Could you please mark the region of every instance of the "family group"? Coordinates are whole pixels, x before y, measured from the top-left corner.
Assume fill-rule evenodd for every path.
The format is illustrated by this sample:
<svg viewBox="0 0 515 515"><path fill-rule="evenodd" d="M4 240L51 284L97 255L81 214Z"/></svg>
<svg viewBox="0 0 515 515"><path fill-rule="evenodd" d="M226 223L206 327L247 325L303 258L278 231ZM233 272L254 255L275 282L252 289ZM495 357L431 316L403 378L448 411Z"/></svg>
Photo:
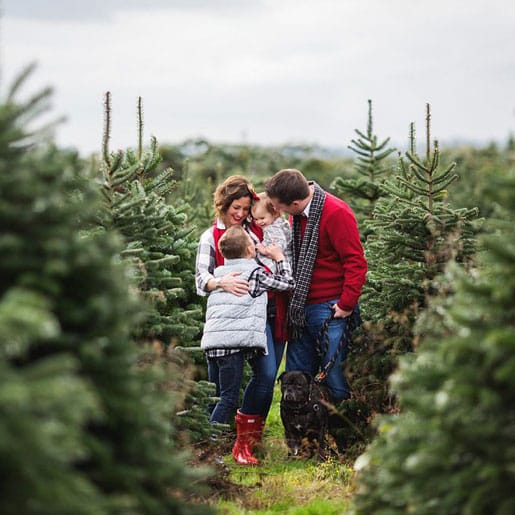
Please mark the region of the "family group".
<svg viewBox="0 0 515 515"><path fill-rule="evenodd" d="M349 398L350 392L343 365L347 350L341 343L347 326L359 317L358 302L366 276L367 266L354 213L347 203L324 190L315 181L309 181L298 169L282 169L265 182L264 192L257 194L246 177L237 175L227 178L214 192L215 221L200 237L196 261L196 287L199 295L208 296L205 325L201 345L207 358L209 380L215 384L218 401L211 409L210 422L229 423L235 416L236 440L231 454L238 464L255 465L259 463L253 448L262 440L265 423L272 401L277 372L286 348L286 371L299 370L315 376L325 369L329 373L323 378L336 405ZM251 375L240 402L240 394L245 362L250 363ZM327 347L321 352L317 341L325 323Z"/></svg>

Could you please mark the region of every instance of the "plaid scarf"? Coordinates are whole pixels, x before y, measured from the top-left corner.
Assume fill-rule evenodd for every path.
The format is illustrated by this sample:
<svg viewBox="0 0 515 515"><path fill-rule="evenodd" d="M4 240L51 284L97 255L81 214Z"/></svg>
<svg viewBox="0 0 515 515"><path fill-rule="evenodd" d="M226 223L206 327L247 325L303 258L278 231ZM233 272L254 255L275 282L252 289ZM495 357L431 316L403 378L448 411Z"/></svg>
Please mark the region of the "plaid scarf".
<svg viewBox="0 0 515 515"><path fill-rule="evenodd" d="M304 306L310 287L313 269L318 250L318 246L320 219L326 195L323 189L315 182L310 182L314 187L314 194L311 203L307 222L303 238L301 236L301 215L297 215L293 216L293 255L292 264L296 285L292 296L290 302L288 314L290 328L292 339L297 339L302 335L302 331L306 323L304 311Z"/></svg>

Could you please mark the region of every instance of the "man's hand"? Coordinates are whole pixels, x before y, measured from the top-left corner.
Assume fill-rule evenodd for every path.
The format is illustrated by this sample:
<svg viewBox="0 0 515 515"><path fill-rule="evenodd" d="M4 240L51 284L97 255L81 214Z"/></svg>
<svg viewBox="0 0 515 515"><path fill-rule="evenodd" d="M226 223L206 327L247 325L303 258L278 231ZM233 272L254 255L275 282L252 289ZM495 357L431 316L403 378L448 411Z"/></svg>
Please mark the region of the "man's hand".
<svg viewBox="0 0 515 515"><path fill-rule="evenodd" d="M351 314L353 312L351 311L345 311L340 308L337 304L335 304L331 307L334 311L334 318L345 318Z"/></svg>
<svg viewBox="0 0 515 515"><path fill-rule="evenodd" d="M249 284L247 280L236 277L242 274L240 272L231 272L221 278L220 287L226 292L232 293L237 296L241 296L249 292Z"/></svg>

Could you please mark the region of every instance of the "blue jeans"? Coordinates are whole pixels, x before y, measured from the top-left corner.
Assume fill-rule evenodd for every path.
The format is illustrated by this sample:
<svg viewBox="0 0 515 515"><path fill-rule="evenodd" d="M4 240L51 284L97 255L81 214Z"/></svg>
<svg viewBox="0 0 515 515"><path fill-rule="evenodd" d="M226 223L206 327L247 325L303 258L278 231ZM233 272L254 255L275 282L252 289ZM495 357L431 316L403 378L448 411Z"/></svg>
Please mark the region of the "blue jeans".
<svg viewBox="0 0 515 515"><path fill-rule="evenodd" d="M272 402L274 387L278 369L282 359L285 345L284 342L276 342L272 332L273 323L273 319L267 322L266 329L268 353L267 356L261 353L249 360L252 371L252 376L244 392L242 404L240 411L245 414L254 415L259 415L266 419Z"/></svg>
<svg viewBox="0 0 515 515"><path fill-rule="evenodd" d="M286 371L299 370L307 372L314 376L328 363L335 353L344 332L347 318L339 318L331 320L329 324L329 347L320 360L316 350L316 342L324 322L333 312L332 307L339 299L319 304L306 304L304 309L306 320L306 325L302 337L288 343L286 359ZM343 370L343 365L348 349L348 341L337 358L325 381L326 384L333 394L336 403L348 398L350 394L350 389Z"/></svg>
<svg viewBox="0 0 515 515"><path fill-rule="evenodd" d="M239 405L239 395L242 381L244 362L244 352L242 351L227 356L214 358L207 358L208 368L208 380L216 385L216 395L219 399L211 413L209 422L230 423L234 416Z"/></svg>

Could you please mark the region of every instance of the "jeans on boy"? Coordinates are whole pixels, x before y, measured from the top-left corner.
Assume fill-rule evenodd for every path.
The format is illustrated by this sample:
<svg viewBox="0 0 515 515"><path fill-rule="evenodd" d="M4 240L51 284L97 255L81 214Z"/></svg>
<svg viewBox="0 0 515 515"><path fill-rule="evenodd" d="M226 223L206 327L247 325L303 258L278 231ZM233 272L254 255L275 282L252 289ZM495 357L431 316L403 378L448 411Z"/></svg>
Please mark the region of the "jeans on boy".
<svg viewBox="0 0 515 515"><path fill-rule="evenodd" d="M245 351L239 351L226 356L214 358L208 358L208 380L216 385L216 396L220 398L214 407L210 417L209 422L230 423L234 416L239 405L239 395L241 386L245 356Z"/></svg>
<svg viewBox="0 0 515 515"><path fill-rule="evenodd" d="M349 318L335 318L330 321L328 330L329 342L329 347L322 357L321 363L316 350L317 343L323 324L333 312L332 306L340 299L337 299L319 304L306 304L304 308L306 323L302 337L288 343L286 359L286 371L299 370L307 372L314 376L324 367L335 354L346 327ZM325 381L332 393L336 404L350 396L350 390L342 366L348 350L348 343L347 341L338 356Z"/></svg>

